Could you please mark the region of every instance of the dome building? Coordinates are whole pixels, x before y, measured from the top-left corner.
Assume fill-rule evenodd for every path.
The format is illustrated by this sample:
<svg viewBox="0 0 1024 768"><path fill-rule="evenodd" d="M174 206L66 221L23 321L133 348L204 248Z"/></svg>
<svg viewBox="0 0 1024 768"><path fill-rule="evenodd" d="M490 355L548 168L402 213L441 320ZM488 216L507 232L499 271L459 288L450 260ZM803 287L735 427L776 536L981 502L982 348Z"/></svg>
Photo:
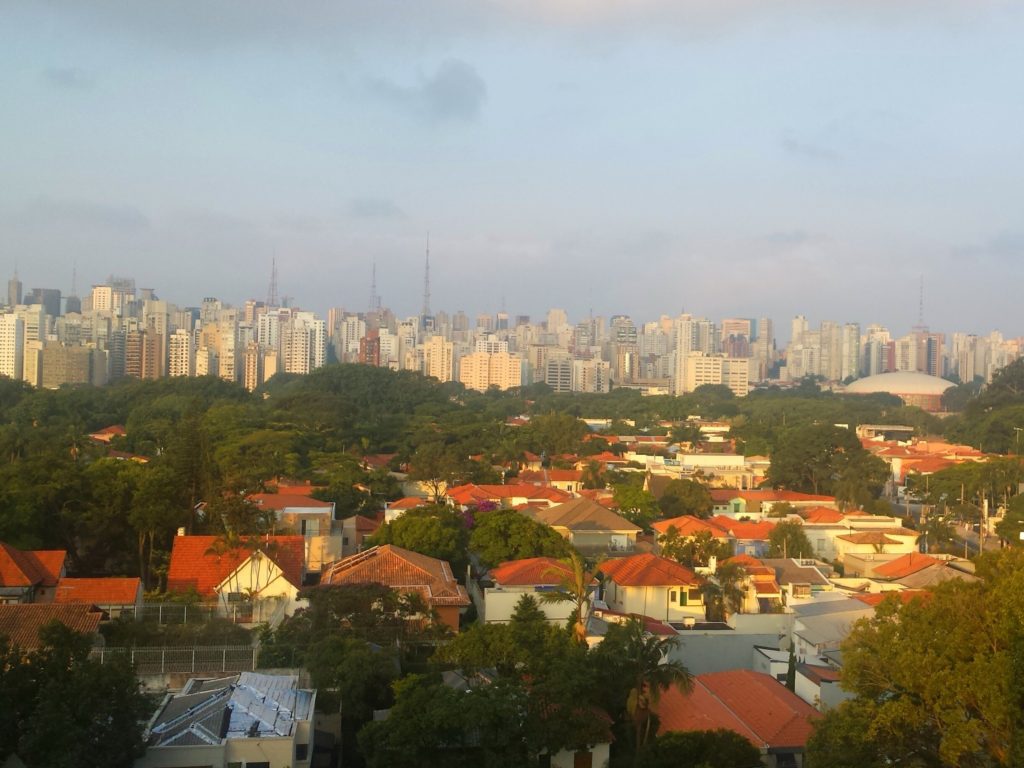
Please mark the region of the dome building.
<svg viewBox="0 0 1024 768"><path fill-rule="evenodd" d="M938 412L942 410L942 396L946 390L952 388L954 384L944 379L919 372L888 372L859 379L849 384L844 393L865 395L879 393L891 394L900 398L906 405L919 407L930 412Z"/></svg>

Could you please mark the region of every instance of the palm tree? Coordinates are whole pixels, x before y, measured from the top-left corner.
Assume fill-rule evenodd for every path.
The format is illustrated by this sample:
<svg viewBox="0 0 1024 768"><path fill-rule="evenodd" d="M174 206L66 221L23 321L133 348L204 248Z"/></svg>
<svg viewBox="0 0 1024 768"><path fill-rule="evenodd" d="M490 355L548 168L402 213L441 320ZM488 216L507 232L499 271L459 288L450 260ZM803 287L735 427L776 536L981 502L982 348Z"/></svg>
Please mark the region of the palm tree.
<svg viewBox="0 0 1024 768"><path fill-rule="evenodd" d="M636 755L649 736L651 715L660 698L661 693L674 686L687 693L693 688L693 677L681 662L669 658L669 653L678 641L675 636L660 638L645 632L641 618L633 616L623 626L624 634L623 662L631 673L632 685L628 695L626 705L627 713L634 722Z"/></svg>
<svg viewBox="0 0 1024 768"><path fill-rule="evenodd" d="M587 646L587 620L592 599L591 594L591 585L600 566L600 563L590 569L586 568L586 563L575 549L570 549L568 558L561 560L571 568L571 573L565 574L559 571L559 589L541 594L542 602L571 602L574 607L572 618L572 635L580 645Z"/></svg>
<svg viewBox="0 0 1024 768"><path fill-rule="evenodd" d="M718 565L713 580L706 581L702 588L706 606L707 618L713 621L725 621L729 615L739 612L742 607L745 595L745 588L741 585L747 573L739 563L723 563Z"/></svg>

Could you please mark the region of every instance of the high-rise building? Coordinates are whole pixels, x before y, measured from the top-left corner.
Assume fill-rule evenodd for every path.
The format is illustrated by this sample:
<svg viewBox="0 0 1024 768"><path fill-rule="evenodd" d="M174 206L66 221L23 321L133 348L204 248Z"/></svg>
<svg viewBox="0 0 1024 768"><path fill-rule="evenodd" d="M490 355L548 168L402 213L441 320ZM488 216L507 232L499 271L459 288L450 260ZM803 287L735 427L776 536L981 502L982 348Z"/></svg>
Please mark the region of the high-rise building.
<svg viewBox="0 0 1024 768"><path fill-rule="evenodd" d="M423 373L444 382L453 381L454 353L453 343L438 335L433 335L423 345Z"/></svg>
<svg viewBox="0 0 1024 768"><path fill-rule="evenodd" d="M169 352L168 375L172 377L183 376L195 376L195 348L192 334L184 329L178 329L171 334L169 340Z"/></svg>
<svg viewBox="0 0 1024 768"><path fill-rule="evenodd" d="M522 386L522 362L520 358L502 350L494 353L476 352L462 357L459 363L459 381L468 388L483 391L493 387L503 391Z"/></svg>
<svg viewBox="0 0 1024 768"><path fill-rule="evenodd" d="M8 282L7 306L12 308L22 303L22 284L18 277L17 270L14 275Z"/></svg>
<svg viewBox="0 0 1024 768"><path fill-rule="evenodd" d="M11 313L0 315L0 375L19 381L23 375L24 353L24 321L18 315Z"/></svg>

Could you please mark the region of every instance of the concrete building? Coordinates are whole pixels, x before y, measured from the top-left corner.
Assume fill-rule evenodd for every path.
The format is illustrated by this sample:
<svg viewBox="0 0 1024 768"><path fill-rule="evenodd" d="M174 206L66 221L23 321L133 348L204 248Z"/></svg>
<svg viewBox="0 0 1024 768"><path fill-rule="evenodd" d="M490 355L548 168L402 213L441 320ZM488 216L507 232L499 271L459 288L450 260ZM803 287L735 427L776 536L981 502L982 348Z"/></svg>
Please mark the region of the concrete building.
<svg viewBox="0 0 1024 768"><path fill-rule="evenodd" d="M435 378L442 382L452 381L454 368L454 348L452 342L445 340L443 336L433 335L423 345L423 374Z"/></svg>
<svg viewBox="0 0 1024 768"><path fill-rule="evenodd" d="M134 762L135 768L175 768L195 765L218 766L263 766L267 768L305 768L311 765L314 743L314 719L316 691L298 688L298 676L244 672L217 679L191 678L179 693L166 696L145 730L146 753Z"/></svg>
<svg viewBox="0 0 1024 768"><path fill-rule="evenodd" d="M183 329L177 329L170 335L169 344L168 375L172 377L181 376L195 376L195 349L192 334Z"/></svg>
<svg viewBox="0 0 1024 768"><path fill-rule="evenodd" d="M517 356L510 355L506 350L493 353L477 352L464 356L459 363L459 381L469 388L484 392L492 386L502 391L522 386L522 360Z"/></svg>

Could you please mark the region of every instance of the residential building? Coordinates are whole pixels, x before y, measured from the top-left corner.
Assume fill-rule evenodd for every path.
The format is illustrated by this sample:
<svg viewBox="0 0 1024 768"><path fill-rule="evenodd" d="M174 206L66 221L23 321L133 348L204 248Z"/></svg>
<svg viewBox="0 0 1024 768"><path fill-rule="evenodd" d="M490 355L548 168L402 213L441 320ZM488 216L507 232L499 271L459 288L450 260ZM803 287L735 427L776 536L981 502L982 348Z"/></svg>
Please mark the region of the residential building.
<svg viewBox="0 0 1024 768"><path fill-rule="evenodd" d="M703 619L705 615L702 587L704 581L691 570L672 560L648 553L605 560L599 568L606 578L602 596L609 609L625 614L636 614L660 621L688 623Z"/></svg>
<svg viewBox="0 0 1024 768"><path fill-rule="evenodd" d="M459 362L459 379L467 388L482 391L494 387L502 391L520 387L522 383L522 360L517 356L511 355L506 351L489 352L478 351L461 358Z"/></svg>
<svg viewBox="0 0 1024 768"><path fill-rule="evenodd" d="M273 768L308 768L312 763L315 730L314 725L316 690L299 689L297 676L245 672L218 679L190 678L179 693L167 695L147 725L144 735L146 753L134 762L135 768L166 768L191 765L242 766Z"/></svg>
<svg viewBox="0 0 1024 768"><path fill-rule="evenodd" d="M531 596L536 600L540 609L551 623L564 627L576 608L572 601L547 601L543 599L544 595L561 588L573 578L572 568L564 562L550 557L536 557L502 563L490 571L484 579L482 611L478 607L480 619L488 623L505 623L509 621L523 596ZM591 592L597 592L598 580L592 579ZM488 582L493 586L486 586Z"/></svg>

